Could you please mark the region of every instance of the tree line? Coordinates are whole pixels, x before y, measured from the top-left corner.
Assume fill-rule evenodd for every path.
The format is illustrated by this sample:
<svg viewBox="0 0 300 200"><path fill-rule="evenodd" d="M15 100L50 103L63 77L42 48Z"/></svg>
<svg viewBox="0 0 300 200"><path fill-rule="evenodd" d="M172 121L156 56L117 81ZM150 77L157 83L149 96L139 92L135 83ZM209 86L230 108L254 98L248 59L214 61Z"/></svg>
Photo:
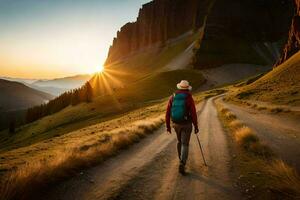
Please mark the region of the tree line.
<svg viewBox="0 0 300 200"><path fill-rule="evenodd" d="M53 114L65 108L70 105L76 105L83 102L91 102L93 97L93 90L89 82L86 82L82 87L68 91L62 94L56 98L52 100L51 100L47 103L37 106L28 109L26 115L26 123L29 123L37 120L45 116Z"/></svg>

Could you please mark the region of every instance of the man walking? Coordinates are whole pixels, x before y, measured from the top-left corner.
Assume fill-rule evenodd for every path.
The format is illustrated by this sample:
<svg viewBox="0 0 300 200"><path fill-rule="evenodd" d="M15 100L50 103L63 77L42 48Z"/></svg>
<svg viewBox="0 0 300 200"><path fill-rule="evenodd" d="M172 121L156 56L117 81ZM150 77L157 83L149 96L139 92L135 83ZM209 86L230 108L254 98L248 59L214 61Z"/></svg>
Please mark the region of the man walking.
<svg viewBox="0 0 300 200"><path fill-rule="evenodd" d="M179 167L179 171L181 174L185 174L185 166L188 156L188 150L189 142L192 130L192 124L194 125L195 133L196 135L199 131L198 128L197 115L195 106L193 98L191 92L190 92L192 88L187 80L182 80L177 86L178 90L170 97L167 108L166 115L166 120L167 132L171 133L170 119L172 119L174 129L176 133L178 142L177 145L177 149L180 162Z"/></svg>

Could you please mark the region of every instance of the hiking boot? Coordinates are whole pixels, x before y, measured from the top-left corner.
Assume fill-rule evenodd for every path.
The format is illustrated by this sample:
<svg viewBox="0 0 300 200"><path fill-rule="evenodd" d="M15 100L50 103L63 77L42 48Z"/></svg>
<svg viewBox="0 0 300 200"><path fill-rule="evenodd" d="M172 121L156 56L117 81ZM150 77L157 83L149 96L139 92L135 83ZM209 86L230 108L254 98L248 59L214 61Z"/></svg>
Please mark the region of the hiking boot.
<svg viewBox="0 0 300 200"><path fill-rule="evenodd" d="M185 175L185 166L183 162L180 162L179 169L179 173L182 173L180 174Z"/></svg>

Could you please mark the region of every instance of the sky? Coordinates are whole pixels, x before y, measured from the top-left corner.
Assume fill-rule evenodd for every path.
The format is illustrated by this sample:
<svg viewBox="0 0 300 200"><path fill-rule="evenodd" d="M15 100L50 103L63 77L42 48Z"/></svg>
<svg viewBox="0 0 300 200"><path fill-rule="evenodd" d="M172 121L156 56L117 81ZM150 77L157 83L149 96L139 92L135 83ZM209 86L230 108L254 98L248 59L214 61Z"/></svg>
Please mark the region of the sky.
<svg viewBox="0 0 300 200"><path fill-rule="evenodd" d="M140 7L151 0L0 0L0 76L5 76L19 78L33 78L38 79L55 78L96 72L103 64L106 58L108 51L110 45L117 32L125 23L135 21Z"/></svg>

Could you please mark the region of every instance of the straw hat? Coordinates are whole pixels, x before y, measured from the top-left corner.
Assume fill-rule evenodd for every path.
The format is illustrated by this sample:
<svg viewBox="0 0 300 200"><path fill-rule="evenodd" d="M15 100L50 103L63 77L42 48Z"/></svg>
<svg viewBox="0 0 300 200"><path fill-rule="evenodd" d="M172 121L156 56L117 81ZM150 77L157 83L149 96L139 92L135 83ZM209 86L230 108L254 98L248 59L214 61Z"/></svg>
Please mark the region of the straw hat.
<svg viewBox="0 0 300 200"><path fill-rule="evenodd" d="M188 81L186 80L182 80L181 82L177 84L177 88L180 90L192 90L192 87L190 86Z"/></svg>

